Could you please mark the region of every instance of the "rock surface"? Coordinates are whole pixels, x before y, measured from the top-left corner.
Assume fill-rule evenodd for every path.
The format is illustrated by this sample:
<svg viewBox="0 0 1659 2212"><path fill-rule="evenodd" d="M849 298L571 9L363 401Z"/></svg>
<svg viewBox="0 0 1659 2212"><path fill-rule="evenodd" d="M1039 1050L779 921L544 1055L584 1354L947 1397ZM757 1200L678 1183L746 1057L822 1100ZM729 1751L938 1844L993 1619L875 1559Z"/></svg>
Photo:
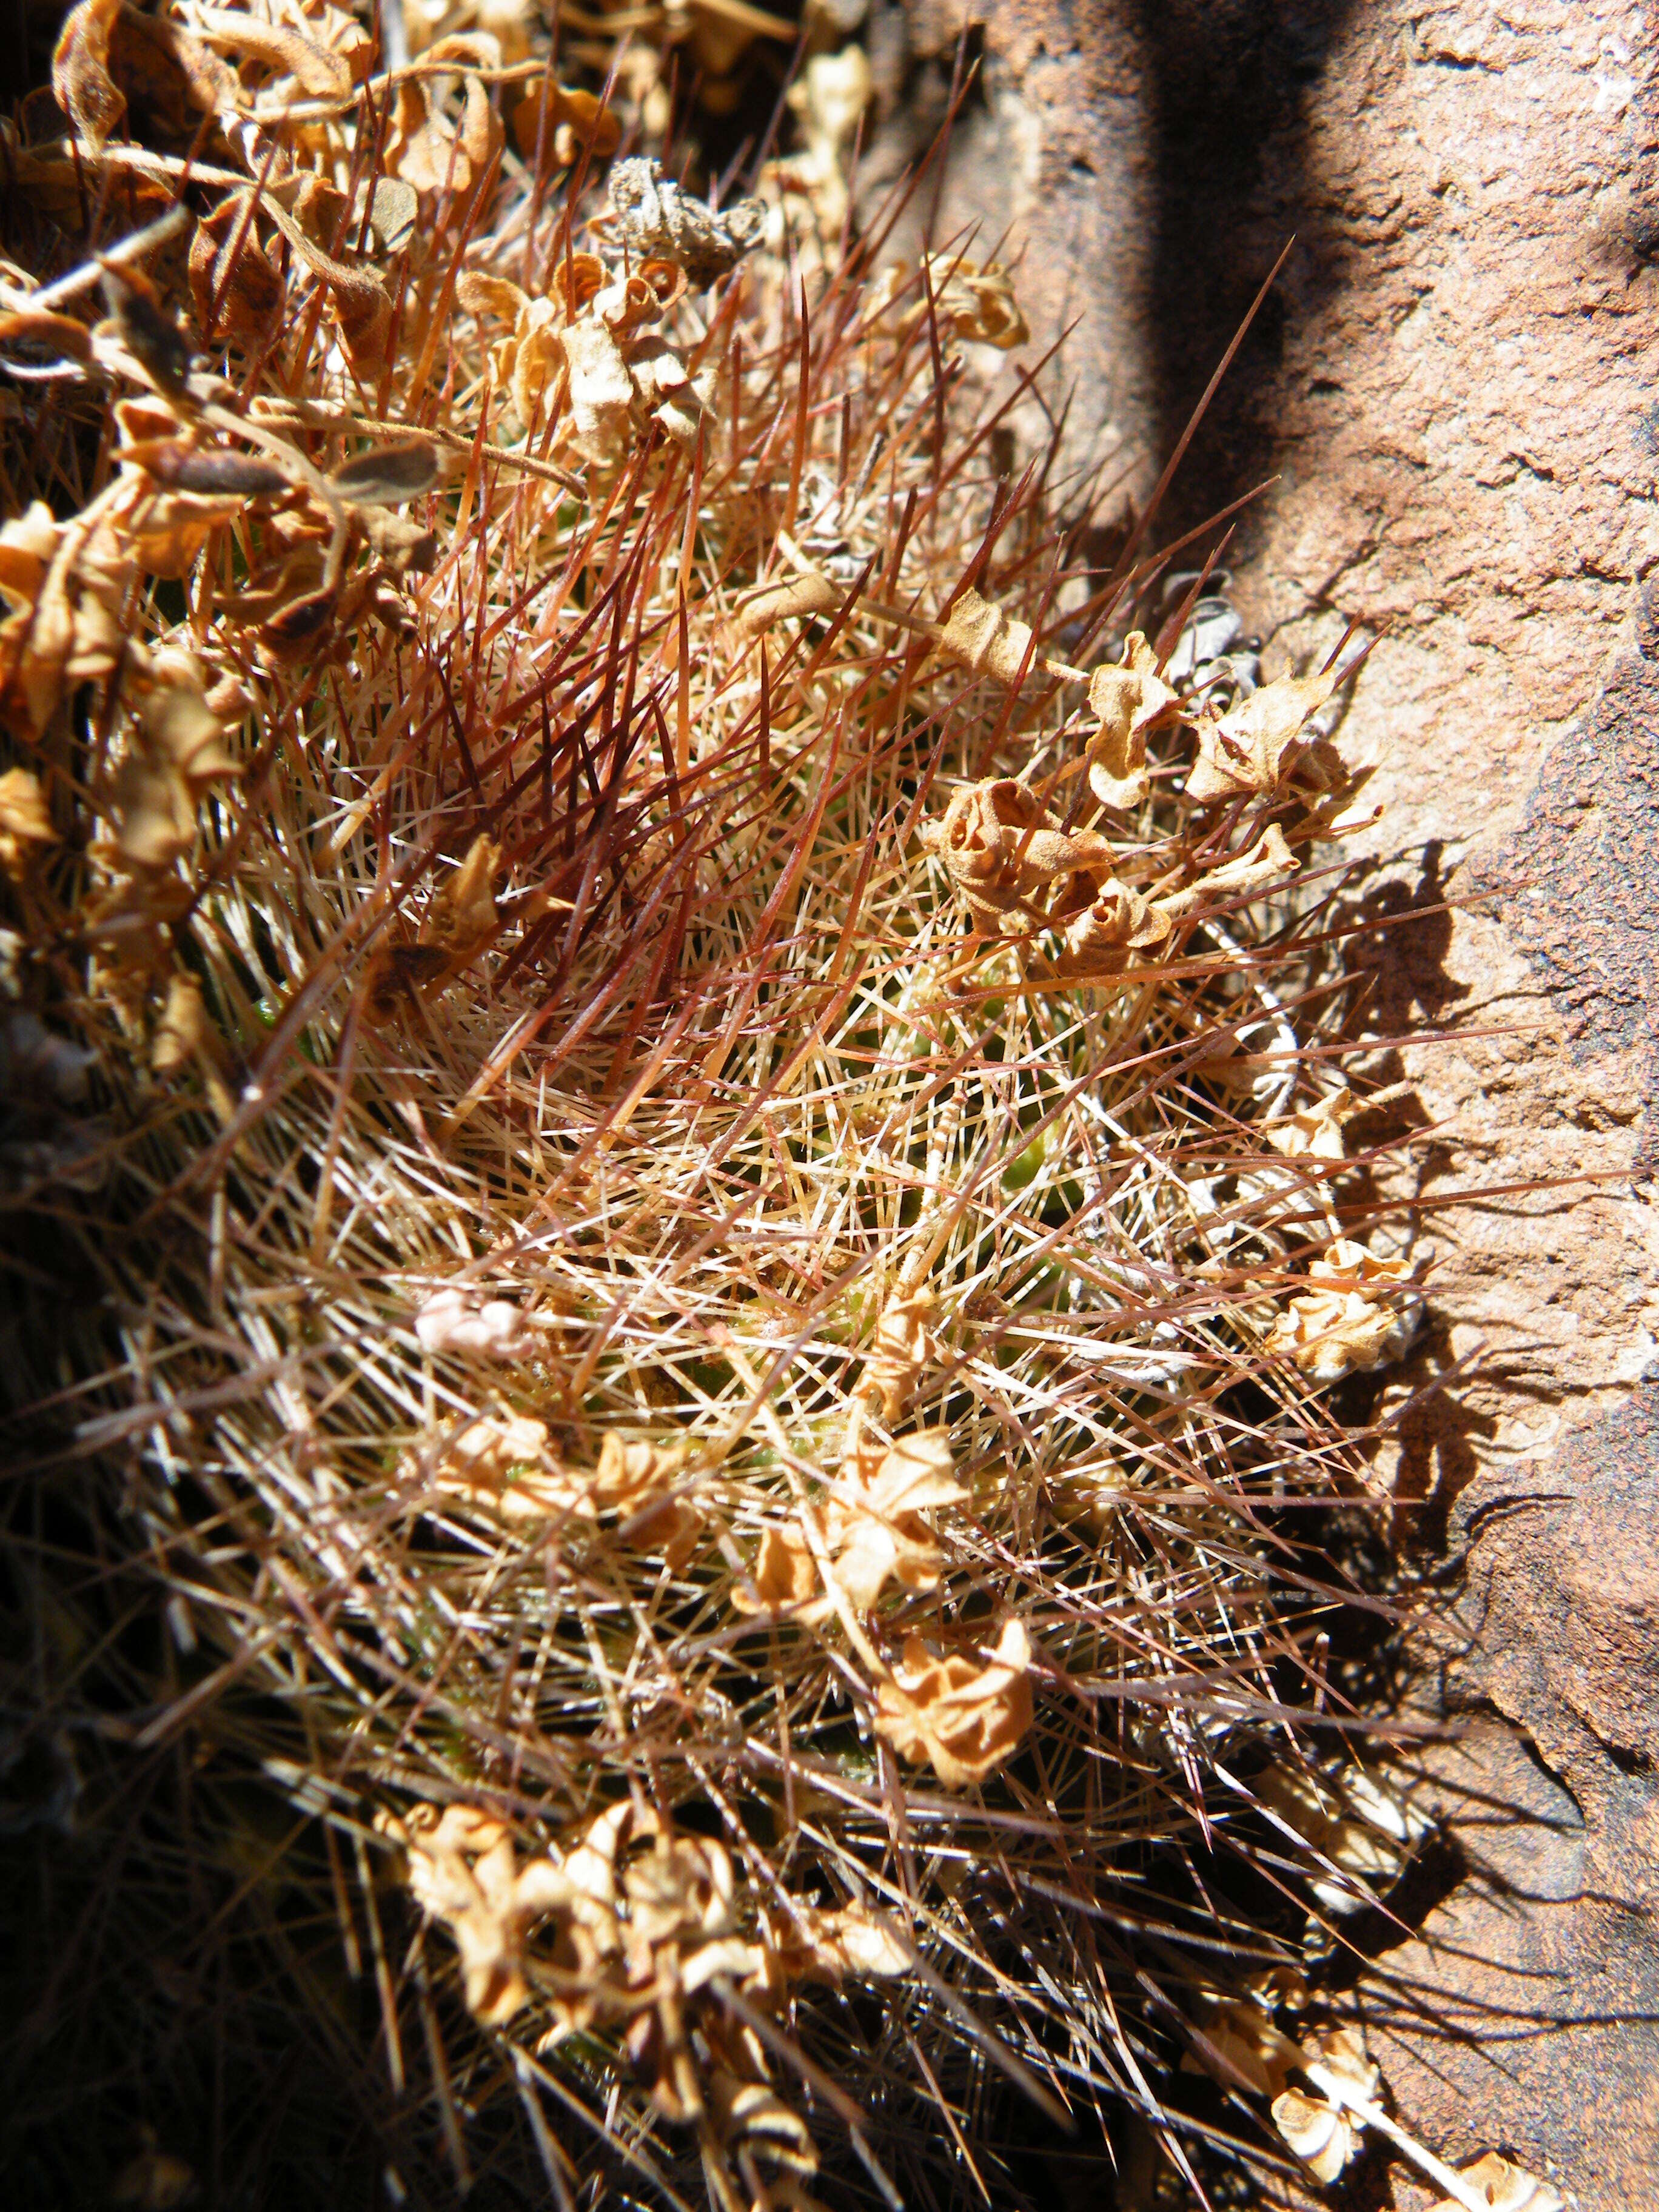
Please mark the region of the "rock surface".
<svg viewBox="0 0 1659 2212"><path fill-rule="evenodd" d="M1386 802L1353 919L1374 974L1373 1036L1446 1030L1443 1041L1379 1047L1376 1068L1415 1083L1421 1133L1410 1149L1435 1326L1368 1412L1398 1418L1376 1464L1409 1539L1462 1558L1455 1610L1424 1637L1448 1710L1475 1723L1438 1772L1469 1872L1374 1972L1386 2077L1401 2117L1455 2160L1504 2148L1588 2212L1659 2209L1659 1575L1652 1533L1659 1516L1659 1234L1650 1113L1659 1010L1659 612L1644 597L1658 552L1653 366L1659 325L1659 124L1647 10L1633 0L913 0L902 53L894 9L877 12L890 84L931 80L942 110L957 38L982 49L983 87L965 110L936 220L939 237L977 222L982 252L1006 227L1033 329L1077 325L1041 382L1050 405L1073 389L1066 459L1143 494L1261 281L1292 235L1286 267L1194 443L1168 523L1188 526L1272 477L1235 540L1233 595L1264 641L1268 669L1322 657L1351 617L1382 633L1343 728L1344 752L1377 767L1370 793ZM891 92L871 167L890 174L915 145ZM1396 2166L1376 2203L1427 2203Z"/></svg>

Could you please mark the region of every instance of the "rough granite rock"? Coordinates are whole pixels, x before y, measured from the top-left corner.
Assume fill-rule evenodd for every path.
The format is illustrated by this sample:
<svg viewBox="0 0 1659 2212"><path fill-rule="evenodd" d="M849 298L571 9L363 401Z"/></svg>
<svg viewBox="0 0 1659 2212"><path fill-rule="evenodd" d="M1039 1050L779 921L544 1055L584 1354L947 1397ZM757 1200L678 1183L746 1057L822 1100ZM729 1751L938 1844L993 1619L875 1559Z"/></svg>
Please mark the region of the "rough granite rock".
<svg viewBox="0 0 1659 2212"><path fill-rule="evenodd" d="M1186 527L1271 477L1230 554L1234 596L1264 640L1268 668L1322 658L1352 616L1382 633L1341 734L1386 805L1353 916L1373 972L1372 1035L1449 1029L1444 1042L1379 1047L1376 1070L1412 1078L1419 1103L1407 1186L1421 1201L1433 1322L1418 1354L1362 1410L1401 1418L1376 1465L1409 1537L1462 1561L1455 1613L1424 1638L1449 1712L1479 1723L1437 1770L1469 1870L1365 1984L1366 2003L1394 2013L1380 2055L1401 2117L1451 2158L1508 2149L1586 2212L1659 2209L1659 1233L1650 1103L1659 1058L1659 627L1644 597L1659 550L1654 461L1659 448L1659 110L1648 10L1634 0L920 0L876 14L889 119L875 134L871 174L891 176L917 144L894 87L941 111L959 38L982 59L934 219L939 240L977 222L980 255L1005 229L1033 329L1077 325L1039 383L1051 406L1072 390L1066 459L1143 495L1263 276L1293 235L1286 268L1194 446L1167 523ZM1394 2166L1365 2201L1413 2208L1430 2201Z"/></svg>

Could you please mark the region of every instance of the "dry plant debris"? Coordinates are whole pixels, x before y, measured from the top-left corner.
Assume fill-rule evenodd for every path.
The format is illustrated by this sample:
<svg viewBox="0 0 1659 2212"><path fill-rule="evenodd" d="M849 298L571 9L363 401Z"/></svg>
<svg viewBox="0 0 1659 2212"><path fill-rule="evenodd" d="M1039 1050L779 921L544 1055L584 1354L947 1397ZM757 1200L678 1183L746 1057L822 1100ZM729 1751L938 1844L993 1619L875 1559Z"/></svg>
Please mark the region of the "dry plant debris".
<svg viewBox="0 0 1659 2212"><path fill-rule="evenodd" d="M1387 1884L1408 1846L1335 1765L1310 1766L1300 1681L1334 1571L1314 1545L1318 1510L1361 1492L1359 1462L1322 1388L1405 1351L1422 1303L1397 1225L1370 1218L1340 1134L1373 1078L1346 1031L1325 879L1358 783L1326 714L1348 670L1192 684L1193 641L1133 626L1139 570L1091 602L1069 552L1088 489L1006 473L974 349L1029 342L1012 275L944 248L907 271L848 235L846 158L869 87L854 61L821 55L797 87L806 143L718 212L652 154L653 76L617 58L614 104L554 78L537 21L514 6L404 10L404 59L330 0L133 9L83 0L64 25L53 82L5 131L0 823L6 915L2 1182L30 1283L74 1280L70 1311L24 1299L15 1339L95 1556L161 1595L169 1656L131 1727L134 1759L244 1759L323 1838L325 1911L379 2013L378 2055L345 2058L363 2109L430 2085L394 2156L465 2182L475 2140L513 2125L562 2203L592 2183L735 2207L802 2206L824 2160L891 2198L940 2161L1013 2191L1018 2160L975 2121L995 2083L1078 2123L1126 2096L1188 2157L1146 2085L1157 2040L1200 2005L1212 1943L1296 1952L1231 1911L1212 1878L1273 1817L1294 1879ZM1340 2041L1290 2041L1243 1997L1209 2039L1317 2172L1340 2171L1376 2083ZM775 27L736 3L666 13L714 68ZM214 1852L272 1877L228 1810ZM83 1694L70 1638L52 1725ZM73 1571L37 1545L32 1589Z"/></svg>
<svg viewBox="0 0 1659 2212"><path fill-rule="evenodd" d="M1459 2178L1473 2193L1475 2205L1487 2207L1487 2212L1561 2212L1562 2199L1553 2187L1504 2160L1500 2154L1492 2152L1461 2171ZM1433 2208L1433 2212L1456 2212L1457 2206L1468 2204L1469 2197L1462 2195L1456 2198L1443 2199Z"/></svg>

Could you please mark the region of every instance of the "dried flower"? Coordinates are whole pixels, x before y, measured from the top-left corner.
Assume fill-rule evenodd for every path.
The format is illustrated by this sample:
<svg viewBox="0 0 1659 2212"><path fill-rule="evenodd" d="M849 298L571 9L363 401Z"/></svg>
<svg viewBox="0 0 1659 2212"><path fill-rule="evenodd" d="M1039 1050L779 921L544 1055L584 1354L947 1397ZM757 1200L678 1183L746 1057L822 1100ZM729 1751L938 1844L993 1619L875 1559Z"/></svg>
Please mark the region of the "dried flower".
<svg viewBox="0 0 1659 2212"><path fill-rule="evenodd" d="M157 1022L151 1042L150 1064L154 1074L162 1079L182 1072L200 1062L213 1064L222 1050L205 1006L199 981L189 973L176 972L170 980L164 1009Z"/></svg>
<svg viewBox="0 0 1659 2212"><path fill-rule="evenodd" d="M821 1979L838 1984L843 1981L890 1978L909 1972L913 1964L914 1953L890 1921L859 1905L850 1905L830 1911L806 1907L799 1915L811 1939L803 1952L791 1945L785 1954L792 1978Z"/></svg>
<svg viewBox="0 0 1659 2212"><path fill-rule="evenodd" d="M528 161L535 161L538 144L544 149L544 158L567 167L579 160L585 148L598 160L609 156L619 143L622 131L621 120L594 94L583 90L534 82L513 112L512 128L518 150Z"/></svg>
<svg viewBox="0 0 1659 2212"><path fill-rule="evenodd" d="M1012 274L994 263L981 265L948 255L928 255L923 263L932 281L934 311L940 324L959 337L1008 351L1028 343L1030 336L1028 323L1015 298Z"/></svg>
<svg viewBox="0 0 1659 2212"><path fill-rule="evenodd" d="M1090 678L1089 706L1100 725L1087 750L1091 792L1103 805L1124 811L1141 805L1151 788L1146 756L1147 734L1176 711L1176 696L1158 674L1156 658L1142 632L1132 631L1127 638L1121 664L1097 668Z"/></svg>
<svg viewBox="0 0 1659 2212"><path fill-rule="evenodd" d="M493 892L493 879L501 865L501 849L487 834L474 839L459 870L443 883L430 903L421 940L441 948L459 963L469 960L494 938L500 923Z"/></svg>
<svg viewBox="0 0 1659 2212"><path fill-rule="evenodd" d="M912 1590L929 1590L938 1583L940 1555L925 1514L962 1501L969 1495L955 1480L948 1437L936 1431L908 1437L888 1447L860 1434L855 1437L836 1480L830 1486L827 1526L836 1581L855 1609L872 1611L890 1577Z"/></svg>
<svg viewBox="0 0 1659 2212"><path fill-rule="evenodd" d="M1266 1768L1253 1784L1258 1798L1304 1839L1311 1853L1356 1880L1342 1880L1313 1869L1311 1887L1322 1907L1340 1916L1361 1910L1370 1902L1372 1887L1381 1892L1392 1886L1429 1826L1421 1814L1357 1766L1321 1777L1276 1763Z"/></svg>
<svg viewBox="0 0 1659 2212"><path fill-rule="evenodd" d="M1324 2094L1314 2097L1291 2087L1276 2096L1272 2106L1273 2118L1283 2138L1321 2181L1328 2185L1337 2179L1355 2152L1364 2130L1365 2111L1375 2105L1381 2081L1380 2071L1368 2057L1362 2029L1345 2025L1314 2036L1299 2053L1298 2063Z"/></svg>
<svg viewBox="0 0 1659 2212"><path fill-rule="evenodd" d="M908 1405L922 1369L937 1356L938 1348L930 1327L938 1311L938 1300L927 1291L916 1291L888 1301L878 1317L874 1342L860 1383L860 1394L878 1398L884 1419L890 1423L900 1418Z"/></svg>
<svg viewBox="0 0 1659 2212"><path fill-rule="evenodd" d="M484 834L474 840L459 868L434 893L415 945L385 945L374 954L365 973L363 1004L368 1019L376 1025L391 1021L418 1000L422 991L440 992L492 942L500 927L492 884L501 862L500 848Z"/></svg>
<svg viewBox="0 0 1659 2212"><path fill-rule="evenodd" d="M539 1472L545 1460L549 1434L546 1424L526 1416L477 1416L448 1441L437 1472L439 1485L475 1504L486 1504L507 1522L541 1522L571 1509L576 1499L568 1478L561 1474L550 1477Z"/></svg>
<svg viewBox="0 0 1659 2212"><path fill-rule="evenodd" d="M349 12L325 0L267 0L268 19L251 18L240 11L203 7L192 0L192 19L203 35L246 57L255 71L285 72L302 91L320 100L344 100L353 87L368 80L374 43L368 31ZM284 106L293 94L278 79L277 93Z"/></svg>
<svg viewBox="0 0 1659 2212"><path fill-rule="evenodd" d="M860 45L848 44L839 53L813 53L786 96L798 120L802 145L785 161L770 166L767 179L805 197L810 204L822 246L833 246L847 218L849 200L846 160L874 88L868 58Z"/></svg>
<svg viewBox="0 0 1659 2212"><path fill-rule="evenodd" d="M493 1359L515 1359L525 1356L533 1348L534 1338L523 1311L505 1299L489 1299L459 1286L448 1285L434 1291L415 1313L414 1329L423 1350L431 1355L470 1352Z"/></svg>
<svg viewBox="0 0 1659 2212"><path fill-rule="evenodd" d="M744 649L780 620L830 615L839 611L845 595L832 581L817 574L785 576L743 595L726 632L734 650Z"/></svg>
<svg viewBox="0 0 1659 2212"><path fill-rule="evenodd" d="M1496 2153L1488 2153L1475 2163L1459 2170L1459 2179L1474 2191L1478 2201L1491 2208L1491 2212L1562 2212L1563 2199L1549 2184L1533 2176ZM1461 2207L1451 2199L1443 2199L1431 2209L1431 2212L1461 2212Z"/></svg>
<svg viewBox="0 0 1659 2212"><path fill-rule="evenodd" d="M1256 690L1224 716L1204 715L1198 720L1198 757L1187 780L1187 796L1198 804L1215 803L1245 794L1274 791L1289 771L1300 734L1310 718L1329 701L1338 679L1328 672L1307 678L1282 677Z"/></svg>
<svg viewBox="0 0 1659 2212"><path fill-rule="evenodd" d="M1021 681L1022 672L1039 666L1032 653L1033 633L1030 627L986 600L970 586L960 592L953 602L937 642L937 651L945 657L968 668L976 676L989 675L1011 686Z"/></svg>
<svg viewBox="0 0 1659 2212"><path fill-rule="evenodd" d="M1047 909L1036 902L1060 880L1081 872L1105 869L1115 856L1108 842L1091 831L1063 831L1032 790L1013 780L1001 777L965 787L954 793L942 822L925 823L921 833L924 848L940 858L976 926L992 934L1006 927L1033 928L1048 920Z"/></svg>
<svg viewBox="0 0 1659 2212"><path fill-rule="evenodd" d="M343 463L329 480L333 489L342 499L365 506L396 506L428 489L436 482L440 472L436 450L424 439L408 439L375 446Z"/></svg>
<svg viewBox="0 0 1659 2212"><path fill-rule="evenodd" d="M1263 1133L1273 1148L1287 1158L1339 1162L1346 1157L1342 1131L1346 1121L1363 1109L1346 1085L1263 1127Z"/></svg>
<svg viewBox="0 0 1659 2212"><path fill-rule="evenodd" d="M1355 2150L1361 2128L1350 2113L1292 2087L1275 2097L1271 2109L1274 2123L1286 2143L1322 2183L1328 2185L1338 2179Z"/></svg>
<svg viewBox="0 0 1659 2212"><path fill-rule="evenodd" d="M614 1511L625 1517L641 1544L661 1548L671 1568L684 1566L694 1553L702 1528L702 1514L695 1501L675 1490L684 1471L684 1449L642 1439L627 1440L613 1432L605 1437L592 1484L598 1509Z"/></svg>
<svg viewBox="0 0 1659 2212"><path fill-rule="evenodd" d="M0 866L15 878L22 875L44 848L58 842L40 781L33 772L16 767L0 775Z"/></svg>
<svg viewBox="0 0 1659 2212"><path fill-rule="evenodd" d="M161 303L149 283L136 272L106 265L100 280L112 322L129 354L149 377L158 392L175 397L181 394L191 367L191 351L185 333Z"/></svg>
<svg viewBox="0 0 1659 2212"><path fill-rule="evenodd" d="M1371 1371L1402 1356L1415 1335L1422 1305L1421 1294L1407 1287L1412 1279L1407 1261L1381 1260L1357 1243L1339 1239L1308 1270L1311 1291L1294 1298L1267 1340L1269 1352L1293 1358L1297 1367L1316 1383L1332 1382L1354 1371Z"/></svg>
<svg viewBox="0 0 1659 2212"><path fill-rule="evenodd" d="M929 1761L941 1782L954 1789L982 1781L1012 1756L1033 1723L1030 1641L1020 1622L1006 1621L987 1666L959 1655L937 1659L918 1637L907 1637L901 1663L878 1689L876 1731L903 1757L914 1762Z"/></svg>
<svg viewBox="0 0 1659 2212"><path fill-rule="evenodd" d="M1174 927L1171 915L1160 905L1152 904L1142 894L1113 879L1106 881L1089 906L1070 918L1065 925L1065 952L1060 969L1063 975L1082 977L1117 974L1127 965L1133 951L1152 951L1167 941Z"/></svg>
<svg viewBox="0 0 1659 2212"><path fill-rule="evenodd" d="M504 134L486 86L476 70L500 67L498 40L487 34L463 34L439 39L428 52L428 61L455 63L462 89L462 112L459 124L452 124L436 94L446 82L442 77L404 78L397 86L392 126L387 136L387 159L403 181L421 192L470 193L500 153Z"/></svg>
<svg viewBox="0 0 1659 2212"><path fill-rule="evenodd" d="M121 0L80 0L65 18L53 55L52 78L53 94L79 133L95 151L100 149L126 110L125 96L114 85L109 71L110 42L122 10Z"/></svg>
<svg viewBox="0 0 1659 2212"><path fill-rule="evenodd" d="M1206 872L1188 891L1179 896L1189 905L1201 903L1207 896L1219 893L1241 894L1270 887L1296 872L1299 865L1277 823L1270 823L1247 851ZM1181 910L1177 899L1162 902L1168 911Z"/></svg>
<svg viewBox="0 0 1659 2212"><path fill-rule="evenodd" d="M121 861L136 871L167 869L193 845L198 799L213 783L240 774L240 765L226 747L222 723L208 705L198 678L185 672L183 680L167 684L147 696L142 708L143 733L111 781L109 801L117 823L115 845Z"/></svg>
<svg viewBox="0 0 1659 2212"><path fill-rule="evenodd" d="M1183 2071L1207 2071L1230 2087L1232 2075L1241 2078L1253 2092L1272 2100L1286 2089L1290 2075L1302 2068L1306 2056L1298 2044L1276 2027L1262 2004L1248 1996L1223 1997L1204 2025L1204 2040L1182 2059Z"/></svg>
<svg viewBox="0 0 1659 2212"><path fill-rule="evenodd" d="M418 1806L404 1820L381 1814L375 1826L404 1848L410 1889L428 1918L442 1922L455 1941L460 1960L464 1996L470 2009L484 2025L501 2026L520 2009L529 1995L520 1964L524 1927L540 1908L533 1884L527 1896L520 1894L517 1862L509 1830L500 1820L477 1808L453 1804L441 1814L433 1807Z"/></svg>
<svg viewBox="0 0 1659 2212"><path fill-rule="evenodd" d="M769 1525L762 1539L750 1574L759 1603L739 1585L732 1590L732 1601L736 1611L747 1613L757 1611L779 1612L805 1607L814 1600L818 1588L817 1565L798 1522Z"/></svg>
<svg viewBox="0 0 1659 2212"><path fill-rule="evenodd" d="M263 247L255 216L252 194L239 191L227 195L196 227L189 253L188 275L198 326L204 340L213 343L222 332L254 346L268 339L278 323L285 301L285 285L277 266Z"/></svg>

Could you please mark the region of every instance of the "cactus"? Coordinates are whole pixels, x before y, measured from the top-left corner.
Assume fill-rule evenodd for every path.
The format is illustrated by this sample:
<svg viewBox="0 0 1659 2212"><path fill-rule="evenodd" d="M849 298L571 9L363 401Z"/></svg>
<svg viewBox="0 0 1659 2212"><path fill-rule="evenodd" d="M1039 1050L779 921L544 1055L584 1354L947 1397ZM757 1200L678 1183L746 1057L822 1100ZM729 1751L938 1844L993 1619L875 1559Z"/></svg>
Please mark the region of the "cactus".
<svg viewBox="0 0 1659 2212"><path fill-rule="evenodd" d="M52 298L18 331L57 367L31 431L9 418L0 845L9 903L7 1200L19 1230L13 1337L45 1504L12 1532L34 1644L16 1657L63 1767L29 1817L118 1839L72 1894L88 1929L121 1896L95 2027L55 1985L42 2050L92 2035L136 2100L158 2094L130 2022L172 1941L160 1896L236 1938L220 2002L306 2011L356 2116L343 2149L319 2117L284 2154L301 2187L372 2168L422 2203L489 2178L569 2204L590 2190L720 2208L1030 2195L1019 2144L1124 2105L1188 2166L1167 2072L1214 1993L1216 1944L1259 1965L1296 1946L1243 1903L1267 1758L1302 1777L1318 1626L1342 1586L1322 1532L1361 1469L1324 1387L1399 1356L1422 1302L1397 1241L1346 1184L1341 936L1328 905L1359 778L1330 735L1353 661L1265 681L1216 635L1209 572L1158 598L1164 559L1133 541L1109 575L1076 563L1087 490L1055 484L1055 445L1019 452L986 365L1029 343L1013 278L953 245L908 270L847 233L834 131L723 214L623 149L626 113L466 28L388 77L355 18L328 4L150 17L149 76L87 0L65 26L56 77L76 146L15 138L9 151ZM1280 1861L1339 1885L1329 1825ZM180 1936L183 2006L213 2002L200 1945ZM83 249L69 176L103 195Z"/></svg>

